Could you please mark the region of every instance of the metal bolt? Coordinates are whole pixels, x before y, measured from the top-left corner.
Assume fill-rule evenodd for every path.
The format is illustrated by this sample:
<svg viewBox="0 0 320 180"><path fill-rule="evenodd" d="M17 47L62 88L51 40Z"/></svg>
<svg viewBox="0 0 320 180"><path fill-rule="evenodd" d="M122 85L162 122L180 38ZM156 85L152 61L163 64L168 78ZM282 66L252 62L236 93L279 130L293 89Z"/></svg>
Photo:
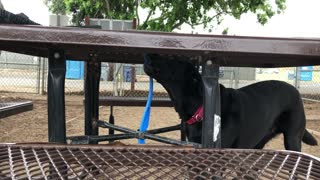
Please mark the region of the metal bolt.
<svg viewBox="0 0 320 180"><path fill-rule="evenodd" d="M198 56L198 62L201 63L202 61L202 56Z"/></svg>
<svg viewBox="0 0 320 180"><path fill-rule="evenodd" d="M140 132L138 134L138 138L140 139L144 139L145 138L144 135L146 133Z"/></svg>
<svg viewBox="0 0 320 180"><path fill-rule="evenodd" d="M98 54L94 53L90 53L89 56L92 57L98 57Z"/></svg>
<svg viewBox="0 0 320 180"><path fill-rule="evenodd" d="M207 66L210 66L214 63L210 60L208 60L206 63Z"/></svg>
<svg viewBox="0 0 320 180"><path fill-rule="evenodd" d="M98 125L96 120L93 120L92 125L93 128L96 128L97 126Z"/></svg>
<svg viewBox="0 0 320 180"><path fill-rule="evenodd" d="M54 53L54 58L57 59L61 58L60 57L60 54L57 52Z"/></svg>

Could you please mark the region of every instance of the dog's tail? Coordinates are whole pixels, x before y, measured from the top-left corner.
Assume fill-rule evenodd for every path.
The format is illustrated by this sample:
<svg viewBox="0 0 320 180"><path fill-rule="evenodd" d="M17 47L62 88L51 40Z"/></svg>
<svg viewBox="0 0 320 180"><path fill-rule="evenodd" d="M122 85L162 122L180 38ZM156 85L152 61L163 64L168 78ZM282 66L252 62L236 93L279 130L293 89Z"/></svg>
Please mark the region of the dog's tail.
<svg viewBox="0 0 320 180"><path fill-rule="evenodd" d="M309 145L315 146L318 145L317 141L313 135L312 137L312 134L306 130L305 130L302 140L303 142Z"/></svg>

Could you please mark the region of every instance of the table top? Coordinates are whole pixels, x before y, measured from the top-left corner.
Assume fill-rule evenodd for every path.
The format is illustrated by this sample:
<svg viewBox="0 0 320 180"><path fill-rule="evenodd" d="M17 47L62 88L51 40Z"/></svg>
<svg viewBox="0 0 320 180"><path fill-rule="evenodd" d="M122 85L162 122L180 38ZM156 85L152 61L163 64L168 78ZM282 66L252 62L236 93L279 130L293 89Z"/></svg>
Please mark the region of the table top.
<svg viewBox="0 0 320 180"><path fill-rule="evenodd" d="M286 151L256 150L226 149L196 149L188 147L166 146L152 146L144 145L136 146L116 145L112 146L108 145L74 145L42 144L0 144L0 152L1 178L26 179L62 179L69 177L76 179L83 179L86 177L89 179L212 179L217 176L220 179L232 179L236 178L243 179L320 179L320 173L319 175L320 162L318 158L301 153Z"/></svg>
<svg viewBox="0 0 320 180"><path fill-rule="evenodd" d="M78 60L88 60L89 55L95 55L99 61L109 62L132 63L143 63L143 53L156 53L169 56L173 55L186 56L192 59L202 56L208 58L216 60L223 66L256 67L282 67L316 65L320 65L320 39L284 38L251 37L235 36L211 35L198 35L171 33L166 33L139 31L110 31L86 28L61 27L28 26L6 25L0 25L0 49L3 50L37 56L47 57L49 49L60 48L65 50L67 59Z"/></svg>

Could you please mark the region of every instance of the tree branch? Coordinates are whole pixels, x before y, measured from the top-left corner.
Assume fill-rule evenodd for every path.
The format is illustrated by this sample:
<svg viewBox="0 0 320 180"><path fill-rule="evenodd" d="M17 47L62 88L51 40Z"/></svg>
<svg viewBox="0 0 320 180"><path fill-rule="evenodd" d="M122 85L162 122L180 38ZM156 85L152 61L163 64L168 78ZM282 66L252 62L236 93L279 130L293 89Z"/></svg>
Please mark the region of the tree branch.
<svg viewBox="0 0 320 180"><path fill-rule="evenodd" d="M139 2L139 0L136 0L136 9L135 7L137 21L137 26L138 28L140 24L140 20L138 12Z"/></svg>
<svg viewBox="0 0 320 180"><path fill-rule="evenodd" d="M212 21L213 19L223 14L224 13L228 14L231 13L226 11L222 11L220 12L219 12L215 15L211 17L210 17L208 22ZM191 26L195 26L200 25L204 23L203 21L197 22L199 23L192 24L186 21L185 23Z"/></svg>
<svg viewBox="0 0 320 180"><path fill-rule="evenodd" d="M109 19L110 17L109 15L110 11L110 7L109 0L105 0L105 5L107 12L107 14L106 14Z"/></svg>
<svg viewBox="0 0 320 180"><path fill-rule="evenodd" d="M144 27L148 24L147 23L149 20L151 16L154 11L155 10L150 10L148 15L146 19L142 25L142 27Z"/></svg>
<svg viewBox="0 0 320 180"><path fill-rule="evenodd" d="M178 20L180 21L176 24L172 26L171 31L172 31L177 28L179 27L184 23L186 22L184 21Z"/></svg>

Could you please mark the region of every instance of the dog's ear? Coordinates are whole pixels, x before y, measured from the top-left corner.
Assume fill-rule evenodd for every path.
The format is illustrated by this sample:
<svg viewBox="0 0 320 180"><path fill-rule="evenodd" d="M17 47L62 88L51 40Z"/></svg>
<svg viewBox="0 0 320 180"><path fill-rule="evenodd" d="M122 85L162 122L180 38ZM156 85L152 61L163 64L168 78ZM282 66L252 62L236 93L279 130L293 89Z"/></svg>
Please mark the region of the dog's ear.
<svg viewBox="0 0 320 180"><path fill-rule="evenodd" d="M220 91L224 91L225 90L225 86L221 84L219 84L220 86Z"/></svg>

